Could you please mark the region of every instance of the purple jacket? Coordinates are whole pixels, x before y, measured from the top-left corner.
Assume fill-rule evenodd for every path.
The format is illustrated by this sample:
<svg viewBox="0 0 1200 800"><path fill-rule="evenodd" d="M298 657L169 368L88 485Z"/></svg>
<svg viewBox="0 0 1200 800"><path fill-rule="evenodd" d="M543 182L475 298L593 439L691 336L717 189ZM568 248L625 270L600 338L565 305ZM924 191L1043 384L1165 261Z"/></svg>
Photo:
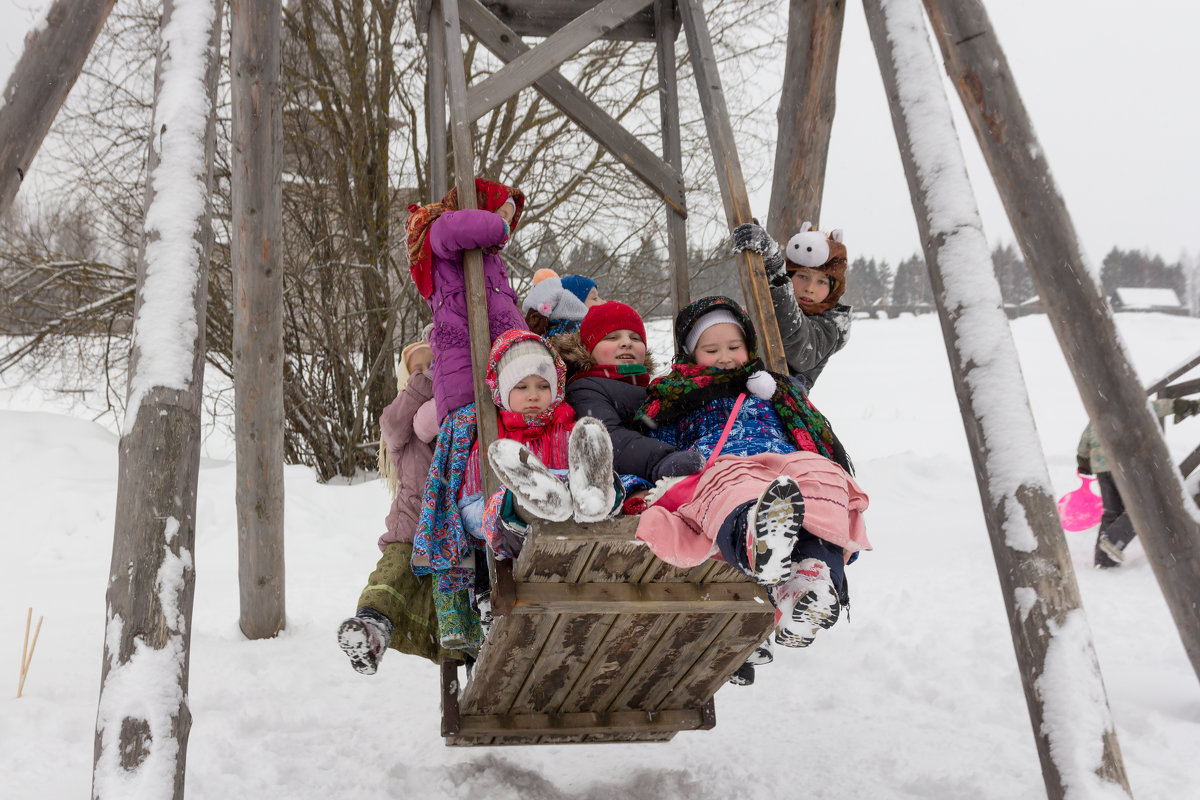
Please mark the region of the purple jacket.
<svg viewBox="0 0 1200 800"><path fill-rule="evenodd" d="M438 419L443 420L449 413L474 400L465 288L464 251L483 247L483 264L486 282L490 336L489 347L499 335L513 328L527 329L516 294L509 284L506 266L497 249L506 242L504 221L496 213L480 210L444 211L431 225L429 235L432 262L433 292L429 300L433 318L433 329L430 339L435 356L437 380L434 389Z"/></svg>
<svg viewBox="0 0 1200 800"><path fill-rule="evenodd" d="M432 444L416 435L413 423L418 409L432 397L433 387L429 376L425 373L417 373L410 377L405 388L383 412L380 418L381 437L386 445L398 479L398 489L386 519L386 531L377 543L382 551L391 542L412 542L416 529L433 452Z"/></svg>

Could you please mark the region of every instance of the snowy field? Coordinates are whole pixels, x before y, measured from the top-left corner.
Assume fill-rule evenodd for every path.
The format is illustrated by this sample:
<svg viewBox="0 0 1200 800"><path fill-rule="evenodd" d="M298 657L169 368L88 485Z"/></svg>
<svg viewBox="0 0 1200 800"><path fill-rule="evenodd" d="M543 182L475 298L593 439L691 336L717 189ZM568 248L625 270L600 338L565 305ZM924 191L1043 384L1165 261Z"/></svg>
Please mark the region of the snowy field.
<svg viewBox="0 0 1200 800"><path fill-rule="evenodd" d="M239 635L234 479L229 442L218 433L209 438L200 477L190 695L194 723L187 755L187 797L200 799L394 797L553 800L560 798L818 798L1025 799L1045 793L973 473L936 317L857 321L848 347L833 359L812 396L845 441L872 502L866 518L875 549L850 568L853 613L806 650L782 651L751 688L724 687L717 696L717 728L680 735L667 744L459 749L444 747L439 736L438 675L433 664L390 652L375 677L356 675L335 643L334 628L349 613L378 555L375 544L390 500L379 481L320 486L303 466L286 470L288 629L276 640L251 642ZM5 522L0 544L0 660L9 686L0 704L0 799L89 797L116 486L117 438L104 420L48 391L0 383L0 486ZM1067 535L1134 796L1167 800L1200 796L1200 691L1139 543L1132 544L1125 568L1103 573L1090 568L1094 530ZM1086 417L1045 316L1016 320L1013 329L1052 480L1059 494L1075 487L1074 449ZM1141 377L1148 383L1188 357L1200 344L1200 319L1125 313L1117 321ZM26 608L45 618L22 698L15 699ZM1168 444L1179 459L1200 441L1200 422L1193 419L1167 429ZM660 326L656 351L662 362L668 354Z"/></svg>

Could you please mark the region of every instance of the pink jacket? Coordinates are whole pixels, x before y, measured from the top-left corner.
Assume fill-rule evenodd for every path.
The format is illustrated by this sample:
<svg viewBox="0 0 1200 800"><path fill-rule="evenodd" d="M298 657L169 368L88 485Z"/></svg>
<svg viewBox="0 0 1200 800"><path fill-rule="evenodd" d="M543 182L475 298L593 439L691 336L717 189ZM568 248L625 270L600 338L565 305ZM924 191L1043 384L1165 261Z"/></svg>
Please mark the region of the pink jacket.
<svg viewBox="0 0 1200 800"><path fill-rule="evenodd" d="M437 434L437 425L421 424L430 414L431 409L423 407L433 402L433 386L429 376L423 372L411 375L405 388L383 412L380 419L381 436L386 445L399 481L399 487L386 519L387 531L377 540L381 551L391 542L413 542L433 452L431 443Z"/></svg>
<svg viewBox="0 0 1200 800"><path fill-rule="evenodd" d="M843 548L847 554L870 548L862 515L868 504L868 498L853 478L832 461L814 453L798 452L789 454L764 453L748 457L722 456L700 476L693 499L673 513L651 505L640 517L636 538L646 542L657 557L670 564L681 567L695 566L710 557L720 558L715 538L724 519L741 504L756 498L770 481L781 475L790 475L798 483L805 501L803 528L819 538Z"/></svg>

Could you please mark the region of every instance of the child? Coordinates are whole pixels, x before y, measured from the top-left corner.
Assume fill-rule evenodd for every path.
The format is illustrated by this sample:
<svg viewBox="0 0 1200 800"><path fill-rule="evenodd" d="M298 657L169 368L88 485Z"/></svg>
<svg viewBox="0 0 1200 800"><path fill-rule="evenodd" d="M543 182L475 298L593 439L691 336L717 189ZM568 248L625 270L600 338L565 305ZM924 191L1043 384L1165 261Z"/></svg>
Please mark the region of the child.
<svg viewBox="0 0 1200 800"><path fill-rule="evenodd" d="M500 556L513 556L520 550L522 525L507 527L497 520L504 511L519 521L522 504L536 504L547 518L566 519L574 514L581 522L605 518L616 499L611 470L611 446L599 421L576 418L573 410L563 400L566 366L550 346L537 335L527 330L509 330L498 337L491 350L486 379L498 408L498 440L491 445L509 444L551 468L570 472L571 491L554 476L550 486L520 486L524 493L519 499L502 490L485 499L479 472L479 446L475 434L475 410L473 404L457 410L447 420L456 434L445 440L439 435L414 544L414 572L435 575L442 646L470 650L479 645L478 621L470 611L470 593L477 589L474 569L466 558L486 540ZM503 471L497 472L509 488L515 488Z"/></svg>
<svg viewBox="0 0 1200 800"><path fill-rule="evenodd" d="M1112 468L1090 421L1082 433L1077 450L1077 466L1080 473L1086 475L1095 474L1101 490L1103 510L1094 552L1094 564L1096 568L1105 569L1120 566L1124 560L1124 550L1137 535L1111 472ZM1175 424L1188 417L1200 413L1200 401L1186 398L1160 398L1152 401L1151 406L1156 416L1162 420L1173 413Z"/></svg>
<svg viewBox="0 0 1200 800"><path fill-rule="evenodd" d="M580 323L588 311L588 305L563 285L563 280L550 270L544 269L535 274L535 283L522 304L526 322L530 330L549 338L578 331Z"/></svg>
<svg viewBox="0 0 1200 800"><path fill-rule="evenodd" d="M804 222L799 233L791 238L785 251L756 223L743 224L734 229L734 253L749 250L762 254L789 372L805 394L810 391L832 354L843 348L848 338L851 319L851 307L837 303L845 292L845 277L848 261L841 230L833 230L828 237L812 228L812 222Z"/></svg>
<svg viewBox="0 0 1200 800"><path fill-rule="evenodd" d="M427 372L433 354L427 342L418 340L402 350L398 384L401 391L381 416L380 472L392 490L394 498L386 518L386 531L377 542L382 554L359 599L357 614L338 625L338 642L358 673L374 674L387 647L439 661L444 657L459 657L439 649L431 579L415 577L411 569L413 542L425 483L433 451L431 443L438 432L431 380Z"/></svg>
<svg viewBox="0 0 1200 800"><path fill-rule="evenodd" d="M704 466L704 457L692 450L679 450L671 445L644 435L637 414L645 399L653 362L647 349L644 322L632 307L616 301L609 301L589 308L577 334L558 337L556 343L568 364L574 371L567 384L567 400L577 413L596 418L604 424L612 441L614 465L628 496L625 506L626 513L637 513L645 506L641 497L659 478L683 476L697 472Z"/></svg>
<svg viewBox="0 0 1200 800"><path fill-rule="evenodd" d="M411 205L407 227L410 270L419 292L429 303L434 318L430 341L436 362L437 379L434 390L438 421L445 420L450 413L474 400L463 255L469 250L482 247L490 334L492 340L505 331L526 326L516 294L509 284L506 266L499 253L519 223L524 204L524 195L515 188L476 178L477 209L458 209L457 188L451 190L441 202L425 206Z"/></svg>
<svg viewBox="0 0 1200 800"><path fill-rule="evenodd" d="M839 615L845 554L869 548L861 515L869 500L850 475L850 462L829 424L788 379L766 372L756 354L754 328L740 307L727 297L708 297L683 308L675 321L676 365L670 373L651 382L642 412L655 438L708 455L720 447L720 457L702 473L693 496L673 512L652 504L642 515L637 534L659 558L677 566L691 567L717 554L770 589L776 608L776 642L791 647L806 647L820 629L832 627Z"/></svg>

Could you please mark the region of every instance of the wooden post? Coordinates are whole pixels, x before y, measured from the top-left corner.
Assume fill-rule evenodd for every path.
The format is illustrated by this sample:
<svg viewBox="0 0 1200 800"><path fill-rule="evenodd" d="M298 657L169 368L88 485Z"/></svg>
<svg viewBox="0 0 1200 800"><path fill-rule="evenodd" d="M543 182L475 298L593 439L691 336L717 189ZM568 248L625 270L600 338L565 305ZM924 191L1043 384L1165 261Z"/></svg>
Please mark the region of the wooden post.
<svg viewBox="0 0 1200 800"><path fill-rule="evenodd" d="M481 484L485 497L490 495L499 484L492 472L486 455L488 446L498 438L497 412L485 379L486 366L491 343L485 280L481 252L477 248L464 254L467 292L466 304L467 308L477 415L477 439L479 443ZM452 144L455 164L455 174L460 210L477 208L474 174L473 148L467 111L466 83L457 0L442 0L442 22L449 101Z"/></svg>
<svg viewBox="0 0 1200 800"><path fill-rule="evenodd" d="M816 226L819 220L830 136L835 110L835 84L846 0L791 0L783 85L777 114L778 131L772 187L766 229L783 243L801 228L803 221L811 221Z"/></svg>
<svg viewBox="0 0 1200 800"><path fill-rule="evenodd" d="M215 114L222 3L209 0L168 0L164 3L155 84L155 129L149 138L144 228L137 268L137 289L125 432L120 441L114 539L107 594L107 621L94 745L92 797L99 800L141 796L182 798L191 714L187 703L195 575L193 554L200 447L208 267L212 244L210 192L215 148ZM185 4L190 27L171 25L177 10ZM198 23L207 25L207 40L190 35ZM136 698L154 696L150 704Z"/></svg>
<svg viewBox="0 0 1200 800"><path fill-rule="evenodd" d="M659 100L662 131L663 159L677 172L682 173L682 149L679 125L679 111L675 40L677 30L673 23L673 3L668 0L656 0L654 5L657 67L659 78ZM668 263L672 265L671 291L673 316L690 302L690 287L686 233L686 208L678 209L667 203Z"/></svg>
<svg viewBox="0 0 1200 800"><path fill-rule="evenodd" d="M8 211L57 113L77 79L96 39L114 5L116 0L55 0L46 11L44 21L27 34L23 53L7 82L0 106L0 217Z"/></svg>
<svg viewBox="0 0 1200 800"><path fill-rule="evenodd" d="M948 71L967 112L1038 291L1096 433L1116 469L1112 472L1165 598L1194 671L1200 678L1200 529L1196 506L1187 494L1135 372L1128 361L1101 288L1087 267L1071 218L1058 191L986 11L978 0L926 0L926 6Z"/></svg>
<svg viewBox="0 0 1200 800"><path fill-rule="evenodd" d="M688 41L701 104L728 222L731 229L740 224L751 222L753 218L712 45L700 0L678 0ZM745 250L737 255L740 281L749 314L757 329L760 355L771 370L786 374L788 370L761 254Z"/></svg>
<svg viewBox="0 0 1200 800"><path fill-rule="evenodd" d="M240 609L239 626L250 639L274 637L285 625L283 437L283 270L279 260L281 227L281 120L279 99L281 0L231 0L232 178L234 328L233 332Z"/></svg>
<svg viewBox="0 0 1200 800"><path fill-rule="evenodd" d="M1107 704L1095 719L1076 719L1062 711L1083 702L1092 707L1105 693L1023 381L1020 366L983 231L934 55L926 35L920 0L890 0L863 1L884 84L928 266L995 559L1048 797L1065 798L1068 788L1096 778L1130 792ZM1074 669L1069 687L1049 672ZM1096 753L1094 774L1080 775L1080 764L1090 766L1092 752ZM1088 736L1101 726L1099 743Z"/></svg>
<svg viewBox="0 0 1200 800"><path fill-rule="evenodd" d="M433 0L431 14L434 24L428 24L429 66L428 70L429 158L429 179L431 188L432 200L440 200L448 191L446 137L447 132L446 113L446 74L444 30L441 24L440 0Z"/></svg>

